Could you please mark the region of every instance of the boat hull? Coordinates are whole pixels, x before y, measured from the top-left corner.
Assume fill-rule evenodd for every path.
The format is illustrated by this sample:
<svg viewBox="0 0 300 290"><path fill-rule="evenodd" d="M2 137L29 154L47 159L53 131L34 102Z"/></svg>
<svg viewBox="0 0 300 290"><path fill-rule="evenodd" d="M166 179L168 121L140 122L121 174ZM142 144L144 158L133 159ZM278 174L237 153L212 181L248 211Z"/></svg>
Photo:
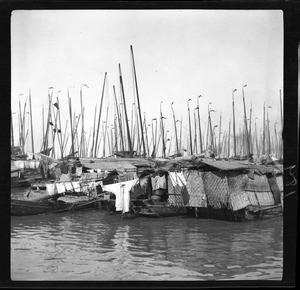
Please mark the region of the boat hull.
<svg viewBox="0 0 300 290"><path fill-rule="evenodd" d="M150 200L132 200L131 203L131 208L134 213L135 214L139 216L156 217L156 218L161 217L168 217L175 216L186 215L186 211L185 208L179 208L171 205L165 202L161 202Z"/></svg>
<svg viewBox="0 0 300 290"><path fill-rule="evenodd" d="M14 216L36 215L39 214L47 213L51 212L55 210L55 206L56 205L51 202L47 201L38 201L18 200L11 200L11 215Z"/></svg>

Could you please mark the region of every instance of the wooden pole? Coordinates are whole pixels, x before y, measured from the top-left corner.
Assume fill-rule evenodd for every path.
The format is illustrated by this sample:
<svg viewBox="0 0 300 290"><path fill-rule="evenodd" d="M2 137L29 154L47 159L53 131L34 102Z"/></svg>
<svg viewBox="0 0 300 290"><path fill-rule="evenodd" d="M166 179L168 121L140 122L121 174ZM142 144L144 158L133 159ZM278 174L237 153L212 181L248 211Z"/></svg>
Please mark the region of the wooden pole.
<svg viewBox="0 0 300 290"><path fill-rule="evenodd" d="M263 130L262 145L262 155L265 155L265 104L264 102L263 111Z"/></svg>
<svg viewBox="0 0 300 290"><path fill-rule="evenodd" d="M85 141L84 124L84 111L82 99L82 86L89 88L86 84L81 84L80 91L80 97L81 109L82 121L81 136L81 140L80 145L81 143L80 150L80 156L86 157L85 156Z"/></svg>
<svg viewBox="0 0 300 290"><path fill-rule="evenodd" d="M245 130L246 152L248 159L250 155L250 143L248 129L247 120L246 109L244 93L244 87L248 86L247 85L243 85L242 90L243 101L244 109L244 118Z"/></svg>
<svg viewBox="0 0 300 290"><path fill-rule="evenodd" d="M187 103L188 105L188 110L189 126L189 133L190 149L191 155L193 155L192 140L191 124L190 114L189 101L191 101L191 99L189 99Z"/></svg>
<svg viewBox="0 0 300 290"><path fill-rule="evenodd" d="M209 109L208 117L209 119L209 124L211 135L211 149L215 154L214 150L215 152L214 143L214 132L212 128L212 124L211 117L210 113L215 110L211 110Z"/></svg>
<svg viewBox="0 0 300 290"><path fill-rule="evenodd" d="M96 118L97 105L97 103L95 107L94 117L93 128L92 143L90 154L90 157L93 157L94 153L95 136L95 132Z"/></svg>
<svg viewBox="0 0 300 290"><path fill-rule="evenodd" d="M14 137L13 124L12 111L11 112L11 146L14 146Z"/></svg>
<svg viewBox="0 0 300 290"><path fill-rule="evenodd" d="M79 143L78 132L78 126L80 121L81 115L80 113L77 120L77 123L76 121L76 117L74 112L74 124L77 124L75 125L74 134L74 140L76 140L77 148L78 153L80 149Z"/></svg>
<svg viewBox="0 0 300 290"><path fill-rule="evenodd" d="M69 88L68 86L67 92L68 98L69 110L70 120L71 136L71 152L73 158L74 156L74 136L73 131L72 114L72 109L71 98L69 96Z"/></svg>
<svg viewBox="0 0 300 290"><path fill-rule="evenodd" d="M197 132L196 117L196 108L194 111L194 148L196 154L197 152Z"/></svg>
<svg viewBox="0 0 300 290"><path fill-rule="evenodd" d="M172 102L171 105L171 107L173 115L174 128L175 132L176 145L177 155L179 155L179 147L178 140L177 131L176 120L174 111L173 106L172 106L174 102Z"/></svg>
<svg viewBox="0 0 300 290"><path fill-rule="evenodd" d="M135 113L135 121L136 121L134 133L135 133L136 130L137 140L137 153L138 151L140 156L141 152L141 139L140 135L139 122L138 113L138 109L137 107L134 113Z"/></svg>
<svg viewBox="0 0 300 290"><path fill-rule="evenodd" d="M236 140L235 125L235 116L234 101L234 93L236 90L235 88L232 92L232 100L233 116L233 137L234 141L233 139L234 143L234 156L236 156Z"/></svg>
<svg viewBox="0 0 300 290"><path fill-rule="evenodd" d="M57 110L59 122L58 138L59 142L61 151L61 159L63 159L63 149L62 134L61 129L62 131L61 120L60 110L59 99L57 95ZM58 91L57 94L59 93Z"/></svg>
<svg viewBox="0 0 300 290"><path fill-rule="evenodd" d="M228 151L227 155L229 155L226 157L230 158L230 137L231 123L231 118L229 121L229 129L228 133L229 131L228 136Z"/></svg>
<svg viewBox="0 0 300 290"><path fill-rule="evenodd" d="M23 118L24 120L22 113L21 107L21 103L19 99L19 109L20 123L20 127L19 140L20 140L19 142L21 147L22 153L23 155L25 152L25 147L24 149L25 144L24 137L24 123Z"/></svg>
<svg viewBox="0 0 300 290"><path fill-rule="evenodd" d="M108 104L106 114L105 129L104 137L103 142L104 142L103 147L103 157L105 157L105 145L106 137L108 134L107 135L108 121L108 114L109 106Z"/></svg>
<svg viewBox="0 0 300 290"><path fill-rule="evenodd" d="M39 151L43 151L42 150L44 139L45 130L44 126L45 128L44 121L44 105L42 105L42 135L43 137L41 150Z"/></svg>
<svg viewBox="0 0 300 290"><path fill-rule="evenodd" d="M90 129L88 140L86 148L87 148L87 149L86 153L87 151L87 156L88 154L89 150L88 152L89 148L91 134L92 128L91 126Z"/></svg>
<svg viewBox="0 0 300 290"><path fill-rule="evenodd" d="M141 137L143 148L143 157L147 156L146 155L146 148L144 139L143 128L141 113L141 109L140 104L139 95L137 81L136 73L135 64L134 58L132 45L129 47L131 48L131 52L133 64L134 73L135 83L137 97L138 105L139 121L140 123Z"/></svg>
<svg viewBox="0 0 300 290"><path fill-rule="evenodd" d="M131 140L129 128L127 113L125 97L123 83L121 69L120 63L119 65L119 74L121 89L123 100L124 107L125 119L126 126L127 132L128 141L129 147L130 155L131 159L133 156L133 152Z"/></svg>
<svg viewBox="0 0 300 290"><path fill-rule="evenodd" d="M270 132L269 121L270 123L269 118L268 109L273 107L269 106L268 105L267 112L267 122L268 138L268 153L270 156L271 152L271 141Z"/></svg>
<svg viewBox="0 0 300 290"><path fill-rule="evenodd" d="M157 125L157 119L155 118L153 118L151 122L152 129L152 133L153 147L151 155L152 159L153 158L155 157L156 147L156 141ZM155 134L154 133L153 122L155 119L156 123Z"/></svg>
<svg viewBox="0 0 300 290"><path fill-rule="evenodd" d="M117 116L119 125L119 129L121 140L121 144L123 152L125 151L125 149L123 135L122 125L119 111L119 107L117 101L116 93L115 90L115 86L113 86L114 95L115 99L116 108L117 112Z"/></svg>
<svg viewBox="0 0 300 290"><path fill-rule="evenodd" d="M94 157L96 157L97 150L98 138L99 134L100 126L101 115L103 102L105 86L106 80L107 72L105 72L103 84L101 100L99 113L98 122L96 137L95 144L95 148Z"/></svg>
<svg viewBox="0 0 300 290"><path fill-rule="evenodd" d="M258 142L258 135L257 130L256 119L258 118L255 118L255 133L254 131L255 136L255 140L257 155L257 157L260 157L259 147Z"/></svg>
<svg viewBox="0 0 300 290"><path fill-rule="evenodd" d="M252 128L251 130L252 124L252 103L251 101L250 113L249 128L249 153L252 154L253 154L253 150L252 135Z"/></svg>
<svg viewBox="0 0 300 290"><path fill-rule="evenodd" d="M31 94L31 89L29 89L29 97L30 113L31 129L31 137L32 149L32 153L36 152L34 150L34 143L33 128L32 112Z"/></svg>
<svg viewBox="0 0 300 290"><path fill-rule="evenodd" d="M164 133L163 118L164 118L162 114L161 103L163 102L160 102L160 113L161 125L161 129L162 145L162 154L164 159L166 155L165 154L166 147L165 146Z"/></svg>
<svg viewBox="0 0 300 290"><path fill-rule="evenodd" d="M204 152L203 151L202 136L201 127L200 114L199 99L199 98L203 97L201 96L202 95L198 96L197 100L197 104L198 118L199 133L200 145L200 153Z"/></svg>
<svg viewBox="0 0 300 290"><path fill-rule="evenodd" d="M114 135L115 141L115 152L118 152L118 144L117 129L117 117L115 113L114 120L114 129L115 137Z"/></svg>
<svg viewBox="0 0 300 290"><path fill-rule="evenodd" d="M23 126L22 130L23 128L23 135L22 133L23 137L23 147L25 150L26 136L24 140L25 127L26 129L25 122L26 107L27 105L27 96L26 98L23 110L23 120L22 122Z"/></svg>
<svg viewBox="0 0 300 290"><path fill-rule="evenodd" d="M181 115L180 128L180 150L182 150L182 117Z"/></svg>
<svg viewBox="0 0 300 290"><path fill-rule="evenodd" d="M64 132L62 141L62 145L63 153L64 153L66 147L67 141L67 135L66 137L68 124L68 118L66 121Z"/></svg>
<svg viewBox="0 0 300 290"><path fill-rule="evenodd" d="M279 154L277 153L279 153L278 148L278 144L277 133L276 126L277 122L275 122L274 125L274 135L275 133L274 137L275 143L275 147L274 151L277 158L278 158Z"/></svg>
<svg viewBox="0 0 300 290"><path fill-rule="evenodd" d="M280 96L280 107L281 121L281 130L283 130L283 111L282 102L281 89L279 90Z"/></svg>
<svg viewBox="0 0 300 290"><path fill-rule="evenodd" d="M47 150L48 148L49 136L49 132L51 115L51 98L49 90L52 87L49 87L48 90L48 101L49 99L48 106L48 111L46 127L46 131L44 141L44 146L43 150Z"/></svg>
<svg viewBox="0 0 300 290"><path fill-rule="evenodd" d="M146 142L147 156L151 155L150 154L149 149L148 134L146 120L146 115L144 111L144 126L145 130Z"/></svg>
<svg viewBox="0 0 300 290"><path fill-rule="evenodd" d="M209 147L208 146L210 145L208 144L209 142L210 125L210 121L209 114L210 116L209 110L210 112L209 103L208 105L208 114L207 121L206 130L207 128L206 132L207 130L206 135L206 149L205 147L206 151Z"/></svg>
<svg viewBox="0 0 300 290"><path fill-rule="evenodd" d="M282 99L281 92L281 88L279 92L280 94L280 106L281 122L281 128L280 133L281 131L279 142L279 157L277 158L282 159L283 141L282 143L283 131L284 122L283 115Z"/></svg>
<svg viewBox="0 0 300 290"><path fill-rule="evenodd" d="M55 148L55 142L56 132L58 136L57 129L57 123L58 113L57 111L55 115L54 109L52 106L53 114L55 119L54 128L52 130L52 136L53 140L52 138L53 147L54 148ZM55 154L55 153L54 149L53 149L52 153L53 151L54 153ZM59 135L58 137L58 142L59 140ZM55 159L55 155L54 155L54 156Z"/></svg>
<svg viewBox="0 0 300 290"><path fill-rule="evenodd" d="M218 154L219 158L221 154L221 146L220 148L221 144L221 127L222 117L222 113L220 113L219 129L219 133L218 148Z"/></svg>

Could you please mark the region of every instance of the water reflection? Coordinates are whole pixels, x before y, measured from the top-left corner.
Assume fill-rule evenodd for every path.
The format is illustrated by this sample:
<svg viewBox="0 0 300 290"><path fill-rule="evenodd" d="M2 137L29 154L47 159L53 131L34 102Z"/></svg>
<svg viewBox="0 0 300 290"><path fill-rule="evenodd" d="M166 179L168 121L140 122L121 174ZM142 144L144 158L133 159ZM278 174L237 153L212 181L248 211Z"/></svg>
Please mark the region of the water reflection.
<svg viewBox="0 0 300 290"><path fill-rule="evenodd" d="M138 218L131 220L123 220L120 215L114 215L98 210L84 212L52 214L27 217L12 217L11 228L11 274L13 280L170 280L204 280L249 279L282 279L283 238L282 233L282 218L278 217L268 220L250 223L238 223L213 220L207 220L184 217L175 217L159 219L143 218Z"/></svg>

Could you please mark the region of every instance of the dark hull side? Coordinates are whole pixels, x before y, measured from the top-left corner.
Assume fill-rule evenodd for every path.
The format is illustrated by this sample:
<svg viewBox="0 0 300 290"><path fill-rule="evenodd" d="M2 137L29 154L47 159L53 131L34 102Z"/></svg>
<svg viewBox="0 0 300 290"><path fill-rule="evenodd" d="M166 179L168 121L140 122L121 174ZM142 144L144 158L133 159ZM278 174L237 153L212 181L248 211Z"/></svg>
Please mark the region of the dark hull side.
<svg viewBox="0 0 300 290"><path fill-rule="evenodd" d="M55 210L55 206L53 203L46 201L41 202L37 201L17 200L12 200L11 203L11 215L14 216L36 215L38 214L47 213L51 212Z"/></svg>
<svg viewBox="0 0 300 290"><path fill-rule="evenodd" d="M18 179L20 180L11 180L11 188L27 187L30 187L31 183L31 180L27 179L21 180L23 179Z"/></svg>
<svg viewBox="0 0 300 290"><path fill-rule="evenodd" d="M92 199L94 200L86 201L82 201L73 203L69 203L58 201L57 202L57 210L54 212L62 212L71 211L84 210L88 209L99 208L101 207L101 203L99 199Z"/></svg>
<svg viewBox="0 0 300 290"><path fill-rule="evenodd" d="M157 202L150 200L134 200L136 201L131 201L131 208L134 214L139 216L154 217L168 217L175 216L186 215L186 211L185 208L178 208L174 206L168 204L164 202Z"/></svg>
<svg viewBox="0 0 300 290"><path fill-rule="evenodd" d="M99 208L99 204L100 204L99 200L96 199L88 201L81 201L73 203L60 202L56 201L38 201L16 200L11 200L11 216L19 216L34 215L48 213L54 213L72 211L84 210L88 209Z"/></svg>
<svg viewBox="0 0 300 290"><path fill-rule="evenodd" d="M187 208L187 215L192 216L197 218L216 219L231 221L235 221L239 222L250 221L260 220L266 217L281 215L282 211L281 205L279 206L266 207L248 208L244 208L238 211L234 211L224 208L220 209L216 209L208 206L207 208Z"/></svg>

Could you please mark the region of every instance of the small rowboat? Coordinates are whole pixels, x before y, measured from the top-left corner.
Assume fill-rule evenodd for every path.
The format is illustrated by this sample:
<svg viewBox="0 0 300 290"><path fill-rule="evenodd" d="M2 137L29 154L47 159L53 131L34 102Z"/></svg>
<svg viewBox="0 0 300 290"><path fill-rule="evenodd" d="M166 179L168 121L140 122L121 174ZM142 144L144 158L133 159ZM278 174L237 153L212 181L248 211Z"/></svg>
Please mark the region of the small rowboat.
<svg viewBox="0 0 300 290"><path fill-rule="evenodd" d="M184 215L187 213L186 212L185 208L179 208L175 206L171 205L166 202L163 202L150 199L142 200L141 198L140 200L136 199L137 200L131 200L131 208L134 213L135 214L140 216L157 217L162 217L177 216Z"/></svg>
<svg viewBox="0 0 300 290"><path fill-rule="evenodd" d="M101 206L101 201L100 197L89 198L88 196L69 196L65 195L67 196L60 197L57 199L56 204L58 209L56 212L74 211L87 209L98 208Z"/></svg>

